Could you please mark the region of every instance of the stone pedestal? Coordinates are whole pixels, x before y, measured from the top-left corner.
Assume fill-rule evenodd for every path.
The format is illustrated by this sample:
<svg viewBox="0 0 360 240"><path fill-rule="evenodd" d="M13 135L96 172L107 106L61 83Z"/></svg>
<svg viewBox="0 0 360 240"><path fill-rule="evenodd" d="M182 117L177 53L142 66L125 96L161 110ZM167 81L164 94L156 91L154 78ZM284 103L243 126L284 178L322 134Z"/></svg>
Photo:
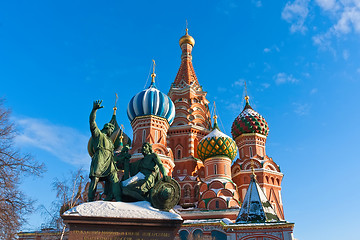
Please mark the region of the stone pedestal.
<svg viewBox="0 0 360 240"><path fill-rule="evenodd" d="M149 240L147 239L156 240L174 239L176 234L180 228L183 221L181 217L171 210L170 212L160 211L151 207L150 203L146 202L127 203L121 202L112 202L96 201L98 202L85 203L78 206L65 212L63 216L64 222L68 224L70 229L69 234L69 240Z"/></svg>

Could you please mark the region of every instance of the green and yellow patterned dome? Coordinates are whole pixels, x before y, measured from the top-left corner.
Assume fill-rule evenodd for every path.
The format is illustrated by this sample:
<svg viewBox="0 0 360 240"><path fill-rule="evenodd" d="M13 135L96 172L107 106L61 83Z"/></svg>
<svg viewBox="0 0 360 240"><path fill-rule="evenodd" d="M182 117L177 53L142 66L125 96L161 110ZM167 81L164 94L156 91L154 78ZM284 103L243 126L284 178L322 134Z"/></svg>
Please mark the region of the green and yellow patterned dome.
<svg viewBox="0 0 360 240"><path fill-rule="evenodd" d="M237 147L235 141L231 138L225 134L220 131L216 122L215 120L213 131L211 132L200 141L198 146L197 149L197 153L200 159L204 161L209 158L211 157L218 156L226 156L232 160L236 157L237 153Z"/></svg>

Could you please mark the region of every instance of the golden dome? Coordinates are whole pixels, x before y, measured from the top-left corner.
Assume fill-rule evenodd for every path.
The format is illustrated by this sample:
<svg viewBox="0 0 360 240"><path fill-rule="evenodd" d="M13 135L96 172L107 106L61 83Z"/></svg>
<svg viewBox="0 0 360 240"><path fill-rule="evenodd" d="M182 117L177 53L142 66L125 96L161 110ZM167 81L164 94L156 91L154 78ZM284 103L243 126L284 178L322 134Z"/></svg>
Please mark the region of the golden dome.
<svg viewBox="0 0 360 240"><path fill-rule="evenodd" d="M195 42L195 41L193 37L188 34L188 30L186 27L186 34L180 38L179 43L179 44L181 48L182 44L186 43L192 45L194 48Z"/></svg>

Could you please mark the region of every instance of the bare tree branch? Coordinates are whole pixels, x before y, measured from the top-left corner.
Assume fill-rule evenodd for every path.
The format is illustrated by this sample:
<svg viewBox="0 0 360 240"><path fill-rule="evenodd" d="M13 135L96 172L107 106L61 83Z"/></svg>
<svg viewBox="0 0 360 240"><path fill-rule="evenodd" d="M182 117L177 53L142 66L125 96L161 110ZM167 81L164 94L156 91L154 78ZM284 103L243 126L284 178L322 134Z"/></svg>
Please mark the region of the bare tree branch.
<svg viewBox="0 0 360 240"><path fill-rule="evenodd" d="M39 176L44 172L45 168L44 164L39 163L28 154L22 154L14 145L14 139L16 135L16 131L13 122L10 121L10 111L4 105L4 100L0 98L0 239L14 239L20 227L26 220L26 216L34 210L34 201L25 196L23 192L19 190L20 179L24 176Z"/></svg>

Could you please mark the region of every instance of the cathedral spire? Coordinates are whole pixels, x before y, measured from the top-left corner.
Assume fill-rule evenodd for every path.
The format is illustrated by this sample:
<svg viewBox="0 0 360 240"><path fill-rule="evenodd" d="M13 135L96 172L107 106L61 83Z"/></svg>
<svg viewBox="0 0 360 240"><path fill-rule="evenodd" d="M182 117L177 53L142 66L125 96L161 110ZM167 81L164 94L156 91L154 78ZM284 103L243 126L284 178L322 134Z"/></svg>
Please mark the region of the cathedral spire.
<svg viewBox="0 0 360 240"><path fill-rule="evenodd" d="M181 64L177 75L174 82L174 86L178 88L184 88L189 86L198 88L200 86L197 79L193 66L192 61L192 50L195 44L195 41L193 37L188 34L188 28L186 27L185 31L185 35L180 38L179 43L180 46L182 50L181 59Z"/></svg>

